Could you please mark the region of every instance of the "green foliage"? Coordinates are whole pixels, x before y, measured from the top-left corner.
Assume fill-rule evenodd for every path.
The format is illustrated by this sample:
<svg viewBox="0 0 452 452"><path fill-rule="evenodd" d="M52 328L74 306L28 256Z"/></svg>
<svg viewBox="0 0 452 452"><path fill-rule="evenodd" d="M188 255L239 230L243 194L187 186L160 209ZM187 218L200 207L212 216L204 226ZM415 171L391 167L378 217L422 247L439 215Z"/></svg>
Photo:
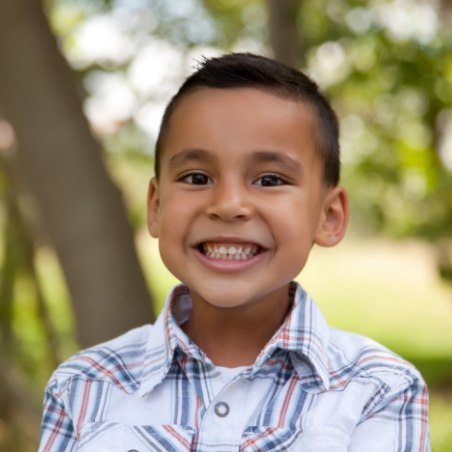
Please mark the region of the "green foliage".
<svg viewBox="0 0 452 452"><path fill-rule="evenodd" d="M320 1L316 2L304 2L300 14L300 26L305 37L306 67L318 76L320 83L331 97L342 119L344 174L344 182L350 190L354 211L352 216L373 231L381 231L397 236L417 236L435 241L452 236L452 198L451 194L452 175L450 142L447 148L440 135L451 134L452 122L443 120L452 106L452 43L450 27L443 20L443 11L435 11L425 3L417 2L419 9L412 19L429 22L418 14L431 15L431 28L423 33L395 33L392 21L382 14L392 12L396 17L403 2ZM335 76L326 79L321 72L327 69L321 59L336 58ZM328 13L319 18L319 11L323 7Z"/></svg>
<svg viewBox="0 0 452 452"><path fill-rule="evenodd" d="M237 45L237 41L249 39L255 39L263 41L266 39L266 16L262 0L248 0L244 2L239 0L228 1L224 0L219 1L215 0L203 0L202 3L209 14L215 22L215 38L210 44L216 45L226 50L231 50Z"/></svg>

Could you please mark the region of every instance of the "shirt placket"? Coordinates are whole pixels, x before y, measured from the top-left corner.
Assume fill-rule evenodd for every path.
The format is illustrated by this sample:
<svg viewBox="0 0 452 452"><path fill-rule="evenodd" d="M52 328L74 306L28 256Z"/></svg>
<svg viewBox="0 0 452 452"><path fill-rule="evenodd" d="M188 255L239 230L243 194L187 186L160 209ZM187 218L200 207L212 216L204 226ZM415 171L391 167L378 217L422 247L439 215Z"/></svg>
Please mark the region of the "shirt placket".
<svg viewBox="0 0 452 452"><path fill-rule="evenodd" d="M209 403L205 405L206 410L203 416L198 433L198 446L200 451L222 450L230 452L239 450L240 445L245 424L248 417L247 410L243 403L245 397L246 389L249 384L247 380L236 377L234 380L226 384Z"/></svg>

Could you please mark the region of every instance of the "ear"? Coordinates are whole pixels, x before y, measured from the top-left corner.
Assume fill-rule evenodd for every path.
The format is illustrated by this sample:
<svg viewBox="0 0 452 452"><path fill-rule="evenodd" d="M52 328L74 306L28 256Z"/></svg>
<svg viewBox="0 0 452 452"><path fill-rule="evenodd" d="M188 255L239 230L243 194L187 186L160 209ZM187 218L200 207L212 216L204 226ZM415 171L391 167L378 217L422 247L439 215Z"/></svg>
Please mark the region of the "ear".
<svg viewBox="0 0 452 452"><path fill-rule="evenodd" d="M344 236L347 228L349 212L349 207L348 196L344 188L340 187L334 187L326 195L320 221L316 233L314 241L319 246L331 247L339 243Z"/></svg>
<svg viewBox="0 0 452 452"><path fill-rule="evenodd" d="M159 187L158 182L156 178L152 178L149 184L147 202L147 217L148 229L152 237L157 238L159 237L160 223L159 225L160 210L159 191Z"/></svg>

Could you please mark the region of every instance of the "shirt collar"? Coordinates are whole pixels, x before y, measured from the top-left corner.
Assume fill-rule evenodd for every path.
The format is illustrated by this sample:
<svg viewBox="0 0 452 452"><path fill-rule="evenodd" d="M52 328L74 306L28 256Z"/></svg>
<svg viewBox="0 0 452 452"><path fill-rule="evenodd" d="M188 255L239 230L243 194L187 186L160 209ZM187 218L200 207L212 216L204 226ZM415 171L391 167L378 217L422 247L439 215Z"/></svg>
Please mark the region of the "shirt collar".
<svg viewBox="0 0 452 452"><path fill-rule="evenodd" d="M321 392L327 390L329 386L328 348L329 332L328 325L316 304L298 283L292 282L289 291L289 295L293 301L291 309L283 324L264 348L258 357L253 367L254 371L263 366L268 359L278 350L287 351L305 389L312 392ZM179 326L189 318L192 304L188 288L183 285L178 285L171 291L155 324L151 331L145 356L140 388L137 394L144 395L150 391L164 379L178 351L183 354L192 358L203 361L209 366L214 366L206 355L189 338Z"/></svg>
<svg viewBox="0 0 452 452"><path fill-rule="evenodd" d="M143 369L140 387L137 395L142 396L148 393L156 386L162 382L169 370L177 352L190 356L198 360L207 360L206 356L189 338L183 331L180 326L190 315L192 303L188 288L181 284L174 287L166 299L164 306L155 323L151 329L143 365Z"/></svg>
<svg viewBox="0 0 452 452"><path fill-rule="evenodd" d="M264 348L254 364L259 366L279 349L287 351L305 389L314 392L320 392L328 390L330 384L328 350L329 336L329 328L323 315L315 302L298 283L292 282L289 289L289 296L292 300L292 307L283 324Z"/></svg>

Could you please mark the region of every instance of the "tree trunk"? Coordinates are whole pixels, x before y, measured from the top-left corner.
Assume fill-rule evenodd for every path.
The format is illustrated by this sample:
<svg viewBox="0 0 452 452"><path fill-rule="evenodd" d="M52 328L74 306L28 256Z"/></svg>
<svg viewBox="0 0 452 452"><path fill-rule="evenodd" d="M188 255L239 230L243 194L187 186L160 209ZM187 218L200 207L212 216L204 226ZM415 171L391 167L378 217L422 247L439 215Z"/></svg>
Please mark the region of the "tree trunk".
<svg viewBox="0 0 452 452"><path fill-rule="evenodd" d="M270 45L273 51L274 58L292 67L298 67L301 60L300 45L300 36L297 27L297 17L301 2L300 0L267 0L268 20L270 35L269 34Z"/></svg>
<svg viewBox="0 0 452 452"><path fill-rule="evenodd" d="M76 320L78 340L83 347L108 339L130 328L153 320L152 304L134 247L132 230L127 221L120 193L109 178L102 160L100 146L91 134L89 126L83 114L72 72L59 51L39 2L35 0L0 0L0 103L16 131L21 165L43 214L43 218L60 260L71 295Z"/></svg>

